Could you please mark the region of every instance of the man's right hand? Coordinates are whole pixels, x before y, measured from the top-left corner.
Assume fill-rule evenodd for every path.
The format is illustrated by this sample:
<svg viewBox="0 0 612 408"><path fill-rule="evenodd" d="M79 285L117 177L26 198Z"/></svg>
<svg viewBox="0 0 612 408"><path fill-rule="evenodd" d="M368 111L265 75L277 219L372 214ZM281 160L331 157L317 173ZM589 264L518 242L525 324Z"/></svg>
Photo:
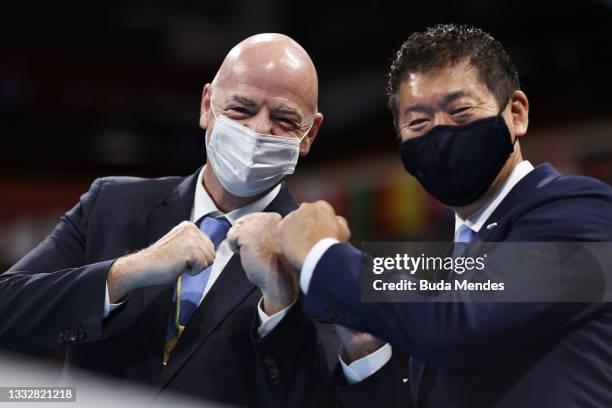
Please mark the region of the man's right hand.
<svg viewBox="0 0 612 408"><path fill-rule="evenodd" d="M184 272L194 275L199 273L214 261L215 253L214 246L209 237L205 234L193 223L185 221L178 225L156 242L147 248L133 254L119 258L115 261L109 270L107 277L109 295L111 303L119 301L132 290L137 288L165 284L173 282Z"/></svg>

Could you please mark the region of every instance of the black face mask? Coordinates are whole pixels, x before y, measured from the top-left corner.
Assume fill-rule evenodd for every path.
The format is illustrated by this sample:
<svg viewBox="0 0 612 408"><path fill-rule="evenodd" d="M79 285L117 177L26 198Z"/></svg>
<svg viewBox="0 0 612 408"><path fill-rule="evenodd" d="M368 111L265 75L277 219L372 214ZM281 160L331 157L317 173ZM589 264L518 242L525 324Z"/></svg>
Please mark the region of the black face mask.
<svg viewBox="0 0 612 408"><path fill-rule="evenodd" d="M439 201L449 206L459 207L472 203L482 196L488 189L514 149L510 134L501 114L496 116L481 119L462 125L437 125L424 135L400 143L401 159L406 170L417 179L426 190Z"/></svg>

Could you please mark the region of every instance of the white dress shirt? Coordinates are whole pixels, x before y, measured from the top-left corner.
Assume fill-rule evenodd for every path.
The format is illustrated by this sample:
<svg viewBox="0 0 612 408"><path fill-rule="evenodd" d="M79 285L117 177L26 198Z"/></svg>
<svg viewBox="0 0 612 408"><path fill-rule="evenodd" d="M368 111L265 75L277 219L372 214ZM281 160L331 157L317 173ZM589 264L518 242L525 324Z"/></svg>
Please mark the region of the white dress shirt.
<svg viewBox="0 0 612 408"><path fill-rule="evenodd" d="M515 185L535 168L530 162L525 160L516 165L510 175L499 190L475 212L464 220L455 213L455 233L463 223L475 232L479 231L490 216ZM340 359L343 371L350 385L362 380L373 374L385 365L391 357L391 347L386 343L381 349L348 365ZM340 242L331 238L324 238L315 244L306 256L302 269L300 279L300 285L303 292L307 294L311 279L317 264L326 251L333 245Z"/></svg>
<svg viewBox="0 0 612 408"><path fill-rule="evenodd" d="M510 175L496 194L495 194L477 210L471 215L464 220L455 213L455 233L463 223L477 234L501 202L518 182L535 168L533 166L529 161L525 160L515 166Z"/></svg>
<svg viewBox="0 0 612 408"><path fill-rule="evenodd" d="M228 221L232 225L241 217L247 214L262 211L276 198L281 188L280 184L274 188L264 196L254 202L225 214L218 209L204 187L202 181L205 166L198 175L196 185L193 205L190 218L190 222L195 222L204 216L208 215L215 216L224 216ZM234 253L225 239L218 246L210 275L200 301L202 301ZM271 316L269 316L261 309L261 299L258 305L258 314L261 324L258 330L260 336L266 336L279 323L289 310L290 306L284 309ZM107 284L106 290L104 311L103 318L107 318L108 314L121 304L110 304Z"/></svg>

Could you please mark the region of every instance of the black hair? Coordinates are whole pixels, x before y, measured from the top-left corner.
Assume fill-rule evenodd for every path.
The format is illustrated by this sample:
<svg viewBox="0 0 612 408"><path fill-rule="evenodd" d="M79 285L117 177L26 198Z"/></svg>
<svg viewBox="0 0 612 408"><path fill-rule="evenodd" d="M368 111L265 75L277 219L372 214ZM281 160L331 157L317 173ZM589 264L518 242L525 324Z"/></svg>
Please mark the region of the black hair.
<svg viewBox="0 0 612 408"><path fill-rule="evenodd" d="M489 34L472 26L456 24L438 24L423 31L412 33L395 54L391 64L387 86L388 105L393 114L394 122L397 126L397 94L401 83L405 78L407 74L418 72L425 73L449 66L453 66L459 62L468 61L477 71L479 78L495 96L500 107L504 106L515 90L520 89L520 84L518 74L512 61L500 43Z"/></svg>

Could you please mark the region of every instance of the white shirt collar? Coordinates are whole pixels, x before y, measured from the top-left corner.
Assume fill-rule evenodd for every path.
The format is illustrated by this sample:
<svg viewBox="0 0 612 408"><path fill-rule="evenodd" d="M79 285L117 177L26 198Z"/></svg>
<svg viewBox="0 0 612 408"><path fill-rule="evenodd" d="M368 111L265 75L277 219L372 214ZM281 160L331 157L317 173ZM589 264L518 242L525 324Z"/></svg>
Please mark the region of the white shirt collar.
<svg viewBox="0 0 612 408"><path fill-rule="evenodd" d="M263 211L276 197L280 191L281 185L279 184L265 195L257 200L247 205L229 212L225 214L218 209L214 202L205 189L202 182L205 166L204 166L198 175L195 192L191 216L190 221L195 222L205 215L219 216L223 215L233 225L235 221L244 215L251 213Z"/></svg>
<svg viewBox="0 0 612 408"><path fill-rule="evenodd" d="M495 194L475 212L463 221L456 213L455 216L455 234L463 223L475 232L479 232L479 231L490 216L517 183L530 172L535 168L533 166L529 161L525 160L515 166L510 175L504 183L501 189Z"/></svg>

